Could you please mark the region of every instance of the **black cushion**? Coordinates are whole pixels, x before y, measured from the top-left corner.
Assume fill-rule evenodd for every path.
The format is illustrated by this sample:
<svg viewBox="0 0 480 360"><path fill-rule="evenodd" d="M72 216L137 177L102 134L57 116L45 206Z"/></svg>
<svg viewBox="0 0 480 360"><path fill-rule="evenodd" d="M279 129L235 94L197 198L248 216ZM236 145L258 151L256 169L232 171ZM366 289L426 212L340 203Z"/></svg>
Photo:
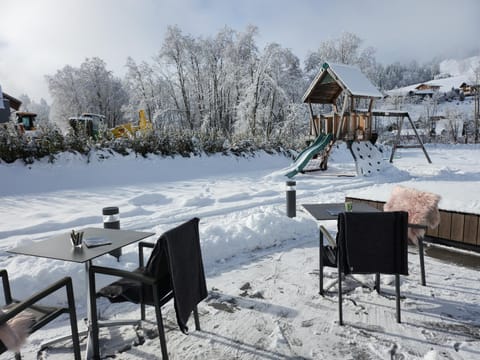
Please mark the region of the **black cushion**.
<svg viewBox="0 0 480 360"><path fill-rule="evenodd" d="M165 242L167 246L171 277L174 296L174 301L178 325L185 334L188 330L186 324L191 313L198 303L207 297L208 293L206 285L200 246L198 223L199 223L199 218L194 218L163 234L159 241Z"/></svg>
<svg viewBox="0 0 480 360"><path fill-rule="evenodd" d="M342 270L345 274L354 273L362 273L366 274L375 273L408 275L408 247L407 242L408 216L407 212L383 212L361 213L347 212L339 214L338 223L337 244L342 254Z"/></svg>

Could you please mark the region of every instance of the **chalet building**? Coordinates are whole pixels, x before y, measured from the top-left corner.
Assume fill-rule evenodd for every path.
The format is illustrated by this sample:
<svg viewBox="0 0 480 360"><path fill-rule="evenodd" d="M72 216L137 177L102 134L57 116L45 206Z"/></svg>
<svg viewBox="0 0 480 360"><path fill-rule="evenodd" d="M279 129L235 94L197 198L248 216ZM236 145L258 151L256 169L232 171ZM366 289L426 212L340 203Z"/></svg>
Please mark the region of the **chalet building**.
<svg viewBox="0 0 480 360"><path fill-rule="evenodd" d="M435 92L435 91L439 91L440 87L440 85L436 85L423 83L415 87L416 90L418 91L431 90Z"/></svg>
<svg viewBox="0 0 480 360"><path fill-rule="evenodd" d="M471 84L467 84L466 82L463 82L459 87L460 91L462 91L465 96L473 96L478 88L479 87Z"/></svg>
<svg viewBox="0 0 480 360"><path fill-rule="evenodd" d="M440 85L426 84L428 83L423 83L416 86L413 91L412 89L408 94L408 95L413 96L419 96L423 98L427 96L431 97L436 93L438 93L440 89Z"/></svg>
<svg viewBox="0 0 480 360"><path fill-rule="evenodd" d="M12 110L17 111L19 110L21 105L21 101L1 91L1 86L0 89L0 123L4 123L9 121L10 119L10 115Z"/></svg>

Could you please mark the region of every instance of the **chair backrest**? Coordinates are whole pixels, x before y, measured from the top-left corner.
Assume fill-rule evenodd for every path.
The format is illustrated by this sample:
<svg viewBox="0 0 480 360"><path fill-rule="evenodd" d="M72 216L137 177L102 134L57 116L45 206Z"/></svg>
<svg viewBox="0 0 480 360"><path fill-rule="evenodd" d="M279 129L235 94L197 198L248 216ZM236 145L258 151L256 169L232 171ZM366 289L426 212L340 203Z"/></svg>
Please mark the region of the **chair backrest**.
<svg viewBox="0 0 480 360"><path fill-rule="evenodd" d="M174 295L174 300L178 324L183 333L188 331L186 324L191 313L198 303L207 297L208 294L206 284L200 245L199 228L198 229L199 219L194 218L166 232L160 237L159 241L158 259L152 259L153 253L147 264L147 271L157 271L159 275L165 270L162 265L158 265L158 261L167 258L168 272L172 286Z"/></svg>
<svg viewBox="0 0 480 360"><path fill-rule="evenodd" d="M362 273L366 274L375 273L408 275L408 255L407 236L408 216L407 212L347 212L339 214L338 225L337 242L340 254L341 269L345 274L354 273Z"/></svg>
<svg viewBox="0 0 480 360"><path fill-rule="evenodd" d="M409 218L409 223L416 224L425 225L433 229L434 228L439 225L440 219L438 204L441 199L440 195L411 188L400 186L395 186L392 191L390 198L384 206L384 211L404 211L408 212ZM424 236L426 230L420 229L409 229L408 236L411 241L416 244L418 243L418 238Z"/></svg>

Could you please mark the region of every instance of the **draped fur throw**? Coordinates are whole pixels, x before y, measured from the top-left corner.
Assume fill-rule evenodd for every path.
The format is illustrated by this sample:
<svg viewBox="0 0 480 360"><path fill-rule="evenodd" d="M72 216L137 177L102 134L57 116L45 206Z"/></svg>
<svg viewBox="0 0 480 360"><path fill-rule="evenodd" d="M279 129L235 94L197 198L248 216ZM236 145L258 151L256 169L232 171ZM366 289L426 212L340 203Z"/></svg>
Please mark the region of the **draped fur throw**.
<svg viewBox="0 0 480 360"><path fill-rule="evenodd" d="M12 351L18 351L25 341L30 331L30 328L33 322L33 315L27 311L23 311L0 326L0 340L2 341L6 348ZM4 313L1 309L0 312Z"/></svg>
<svg viewBox="0 0 480 360"><path fill-rule="evenodd" d="M433 193L421 191L416 189L399 186L395 186L392 191L390 198L384 206L384 211L408 211L408 222L412 224L418 224L425 225L433 229L439 225L440 221L440 214L438 208L438 204L441 198L439 195ZM418 239L424 236L426 230L420 229L412 229L408 228L408 237L410 241L416 245L418 245Z"/></svg>

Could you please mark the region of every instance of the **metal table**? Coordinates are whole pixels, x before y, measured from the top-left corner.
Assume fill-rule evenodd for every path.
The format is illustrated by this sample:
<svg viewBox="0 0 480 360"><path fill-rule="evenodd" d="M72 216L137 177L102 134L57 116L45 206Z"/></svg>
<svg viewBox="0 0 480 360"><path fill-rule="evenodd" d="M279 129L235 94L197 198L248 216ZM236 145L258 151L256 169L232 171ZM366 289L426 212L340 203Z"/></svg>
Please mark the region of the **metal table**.
<svg viewBox="0 0 480 360"><path fill-rule="evenodd" d="M345 211L345 203L322 203L320 204L302 204L302 205L310 215L318 221L327 220L337 220L338 214ZM364 203L352 203L352 212L378 212L381 211L374 207Z"/></svg>
<svg viewBox="0 0 480 360"><path fill-rule="evenodd" d="M345 203L322 203L320 204L302 204L306 211L317 221L334 220L338 220L338 214L345 211ZM323 296L323 233L319 226L319 294ZM364 203L352 203L352 212L380 212L380 210L374 207Z"/></svg>
<svg viewBox="0 0 480 360"><path fill-rule="evenodd" d="M93 359L93 351L90 345L92 341L91 336L91 311L89 291L89 270L93 259L133 243L154 235L155 233L126 230L122 230L98 228L85 228L79 230L84 231L83 239L94 238L102 238L109 241L110 244L87 248L84 243L81 248L74 248L71 243L70 238L70 233L61 234L42 241L8 250L8 252L16 254L33 256L80 263L85 263L87 298L87 330L88 336L86 350L86 359ZM43 348L54 342L60 339L56 339L47 343L43 344Z"/></svg>

